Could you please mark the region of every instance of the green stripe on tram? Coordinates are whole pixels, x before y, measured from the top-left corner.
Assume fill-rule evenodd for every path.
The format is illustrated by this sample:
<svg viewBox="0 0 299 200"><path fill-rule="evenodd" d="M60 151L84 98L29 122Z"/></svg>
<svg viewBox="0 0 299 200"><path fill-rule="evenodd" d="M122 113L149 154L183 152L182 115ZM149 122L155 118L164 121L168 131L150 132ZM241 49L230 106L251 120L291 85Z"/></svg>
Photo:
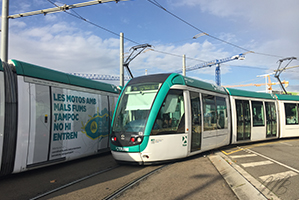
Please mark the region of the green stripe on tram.
<svg viewBox="0 0 299 200"><path fill-rule="evenodd" d="M61 72L46 68L23 62L15 60L12 60L16 68L17 74L34 78L37 78L46 80L51 81L83 87L93 89L100 90L117 94L119 92L118 91L115 85L100 82L84 78L76 76Z"/></svg>
<svg viewBox="0 0 299 200"><path fill-rule="evenodd" d="M299 101L299 96L297 95L290 95L276 94L278 100L282 100L295 101Z"/></svg>
<svg viewBox="0 0 299 200"><path fill-rule="evenodd" d="M189 86L198 88L206 90L215 92L225 94L227 95L227 93L223 87L208 83L195 79L190 78L186 77L185 78L184 76L185 84Z"/></svg>
<svg viewBox="0 0 299 200"><path fill-rule="evenodd" d="M256 98L271 99L275 100L275 96L271 94L267 93L262 93L250 91L240 90L238 89L226 88L227 92L228 90L229 95L234 96L239 96L243 97Z"/></svg>

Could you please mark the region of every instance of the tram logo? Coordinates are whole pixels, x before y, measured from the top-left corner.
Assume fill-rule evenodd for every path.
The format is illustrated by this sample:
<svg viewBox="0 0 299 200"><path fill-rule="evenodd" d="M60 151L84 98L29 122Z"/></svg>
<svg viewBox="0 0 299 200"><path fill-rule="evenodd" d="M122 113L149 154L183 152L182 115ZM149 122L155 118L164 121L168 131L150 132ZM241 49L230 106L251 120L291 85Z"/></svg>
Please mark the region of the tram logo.
<svg viewBox="0 0 299 200"><path fill-rule="evenodd" d="M100 115L99 110L95 115L91 116L89 115L90 118L85 125L83 124L85 123L81 122L83 131L81 131L87 135L87 136L93 140L94 140L98 138L102 138L107 137L109 133L109 128L108 130L109 125L109 121L112 120L107 111L107 109L103 109L101 113L103 115Z"/></svg>
<svg viewBox="0 0 299 200"><path fill-rule="evenodd" d="M187 136L182 136L182 146L187 146L188 141Z"/></svg>
<svg viewBox="0 0 299 200"><path fill-rule="evenodd" d="M121 140L125 140L125 135L123 134L121 134Z"/></svg>

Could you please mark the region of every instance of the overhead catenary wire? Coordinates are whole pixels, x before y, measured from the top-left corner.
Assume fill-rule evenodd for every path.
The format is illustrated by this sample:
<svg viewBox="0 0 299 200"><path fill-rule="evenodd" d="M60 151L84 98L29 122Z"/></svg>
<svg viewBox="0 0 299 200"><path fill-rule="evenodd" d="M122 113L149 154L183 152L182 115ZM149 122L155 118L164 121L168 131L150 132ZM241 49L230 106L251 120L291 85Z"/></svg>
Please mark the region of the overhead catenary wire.
<svg viewBox="0 0 299 200"><path fill-rule="evenodd" d="M180 17L169 11L160 4L155 0L147 0L151 3L155 5L171 15L176 18L193 28L202 33L206 33L206 32L198 28L185 20ZM209 34L207 34L207 36L220 41L228 44L232 46L236 47L245 51L250 51L250 50L239 46L234 44L221 39L216 37Z"/></svg>
<svg viewBox="0 0 299 200"><path fill-rule="evenodd" d="M169 55L182 58L182 55L171 53L166 52L158 50L153 49L149 49L152 51L163 54L168 55ZM189 57L185 57L191 60L194 60L202 62L206 62L206 61L195 58Z"/></svg>
<svg viewBox="0 0 299 200"><path fill-rule="evenodd" d="M83 17L72 9L72 10L75 14L65 11L64 12L72 16L82 20L90 24L106 31L114 35L119 36L119 34L101 26L90 21ZM179 55L171 53L161 51L153 49L151 49L151 50L156 52L173 56L178 57L182 57L182 55ZM123 38L135 44L141 44L133 40L126 37ZM205 61L195 58L189 57L185 57L191 60L195 60L203 62L205 62ZM54 6L59 7L57 4L50 0L46 0L49 2L54 5Z"/></svg>
<svg viewBox="0 0 299 200"><path fill-rule="evenodd" d="M251 50L244 48L240 46L224 40L212 35L211 35L195 26L185 20L173 13L169 11L159 3L155 0L148 0L148 2L152 3L154 5L163 10L174 17L191 27L202 33L206 34L208 38L209 37L219 41L227 44L237 48L241 49L245 51L251 51ZM263 53L252 51L252 53L253 53L266 56L281 58L283 58L283 56L274 55Z"/></svg>
<svg viewBox="0 0 299 200"><path fill-rule="evenodd" d="M249 68L264 70L268 70L268 68L259 67L251 66L246 66L234 65L222 64L222 65L234 67ZM169 55L182 58L182 55L175 54L161 51L153 49L149 49L152 51L157 52L163 54ZM193 60L202 62L206 62L208 61L197 59L198 58L186 57L187 58L190 60Z"/></svg>
<svg viewBox="0 0 299 200"><path fill-rule="evenodd" d="M83 21L92 25L108 32L114 35L119 36L119 34L106 28L95 23L90 21L83 17L72 9L71 11L75 13L75 14L65 11L64 12ZM155 52L167 55L169 55L182 58L182 55L175 54L153 49L149 49ZM164 7L155 0L147 0L150 2L164 10L165 10L170 13L170 14L175 16L175 15L166 10ZM177 18L188 24L196 29L201 32L210 37L212 36L203 31L197 28L191 24L180 18L176 16L176 18ZM265 68L256 67L250 66L232 66L234 67L238 67L253 68L265 70ZM207 62L206 61L199 59L190 57L186 57L187 59L192 60L203 62ZM135 44L141 44L129 38L125 37L123 38ZM49 2L54 5L54 6L59 7L58 5L51 0L46 0ZM240 48L246 51L250 51L249 50L241 47ZM239 46L232 44L233 46L238 47L239 47ZM227 42L223 40L226 43L231 44ZM218 38L216 38L219 40L222 40Z"/></svg>
<svg viewBox="0 0 299 200"><path fill-rule="evenodd" d="M119 33L114 32L104 27L90 21L80 15L76 12L75 12L76 14L71 13L66 11L63 11L66 13L72 16L82 20L85 21L85 22L97 27L106 31L114 35L119 36ZM141 44L133 40L126 37L123 38L135 44ZM58 7L59 6L50 0L46 0L49 2L54 5Z"/></svg>

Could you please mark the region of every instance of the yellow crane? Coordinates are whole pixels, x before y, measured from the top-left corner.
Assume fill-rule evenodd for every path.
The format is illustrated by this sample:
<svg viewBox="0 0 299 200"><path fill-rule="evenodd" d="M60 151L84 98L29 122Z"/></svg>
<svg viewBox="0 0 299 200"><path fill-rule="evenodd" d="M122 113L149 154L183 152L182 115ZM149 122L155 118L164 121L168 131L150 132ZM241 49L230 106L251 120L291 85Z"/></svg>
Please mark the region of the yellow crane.
<svg viewBox="0 0 299 200"><path fill-rule="evenodd" d="M267 86L267 91L273 92L272 91L272 85L278 85L281 83L277 82L271 82L270 75L265 75L268 79L268 83L264 83L256 84L252 83L248 84L232 85L223 86L226 87L241 87L254 86L258 87L260 86L267 85L268 87ZM286 80L282 81L282 85L283 84L286 86L284 87L288 87L289 83L289 81L284 81Z"/></svg>

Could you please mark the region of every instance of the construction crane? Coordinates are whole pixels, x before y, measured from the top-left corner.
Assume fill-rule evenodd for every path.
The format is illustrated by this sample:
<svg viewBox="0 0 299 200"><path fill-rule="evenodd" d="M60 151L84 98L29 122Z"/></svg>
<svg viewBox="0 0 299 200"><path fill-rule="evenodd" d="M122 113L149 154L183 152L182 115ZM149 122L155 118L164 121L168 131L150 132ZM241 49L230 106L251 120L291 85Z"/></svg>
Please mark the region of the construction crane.
<svg viewBox="0 0 299 200"><path fill-rule="evenodd" d="M215 81L218 86L222 85L221 84L220 69L220 64L231 61L236 60L243 60L245 59L245 55L249 53L252 53L252 51L248 51L250 52L243 53L233 56L221 59L218 60L218 59L212 61L199 64L196 65L192 67L186 68L186 71L190 71L207 67L210 67L214 65L217 65L215 71ZM182 73L182 70L177 70L179 71L174 71L177 73Z"/></svg>
<svg viewBox="0 0 299 200"><path fill-rule="evenodd" d="M267 85L267 89L266 92L268 93L269 90L269 93L272 93L272 85L280 85L280 84L280 82L272 82L271 81L269 77L269 82L267 83L254 84L254 83L247 84L235 85L227 85L223 87L229 87L227 88L234 87L241 87L254 86L258 87L260 86ZM286 88L287 86L288 88L289 82L290 81L288 81L282 80L284 81L281 81L281 84L284 84Z"/></svg>
<svg viewBox="0 0 299 200"><path fill-rule="evenodd" d="M281 67L281 63L286 60L291 60L298 59L295 57L289 57L291 58L287 58L279 60L279 66L277 70L274 70L274 72L268 74L256 76L259 77L265 77L266 83L259 84L249 83L251 84L232 85L228 85L223 87L239 87L254 86L258 87L259 86L265 85L267 86L266 91L267 92L269 91L271 94L272 90L272 85L281 85L283 90L287 94L286 90L284 89L289 86L289 81L284 81L286 80L280 81L279 76L282 72L288 69L291 69L299 67L299 65L288 67L287 67L290 62L284 67L280 68ZM279 82L273 83L271 82L270 75L271 75L274 74L275 78L277 78ZM268 78L268 82L267 84L267 80ZM282 86L285 85L284 87Z"/></svg>

